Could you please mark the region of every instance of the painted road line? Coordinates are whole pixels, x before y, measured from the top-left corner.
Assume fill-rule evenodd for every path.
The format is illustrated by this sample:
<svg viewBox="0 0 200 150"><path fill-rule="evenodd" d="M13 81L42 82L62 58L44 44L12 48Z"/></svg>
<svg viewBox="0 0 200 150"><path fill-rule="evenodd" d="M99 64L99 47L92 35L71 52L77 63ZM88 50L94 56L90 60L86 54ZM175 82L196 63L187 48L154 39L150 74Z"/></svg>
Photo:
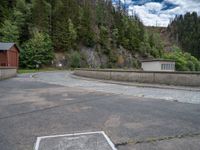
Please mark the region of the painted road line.
<svg viewBox="0 0 200 150"><path fill-rule="evenodd" d="M33 149L38 150L39 150L41 141L44 139L57 138L67 137L82 136L93 135L97 134L98 136L98 134L102 135L105 139L107 143L112 150L117 150L114 145L110 139L105 133L104 131L95 131L97 132L92 132L78 133L70 134L54 135L46 136L38 137L36 142L35 144L35 148Z"/></svg>

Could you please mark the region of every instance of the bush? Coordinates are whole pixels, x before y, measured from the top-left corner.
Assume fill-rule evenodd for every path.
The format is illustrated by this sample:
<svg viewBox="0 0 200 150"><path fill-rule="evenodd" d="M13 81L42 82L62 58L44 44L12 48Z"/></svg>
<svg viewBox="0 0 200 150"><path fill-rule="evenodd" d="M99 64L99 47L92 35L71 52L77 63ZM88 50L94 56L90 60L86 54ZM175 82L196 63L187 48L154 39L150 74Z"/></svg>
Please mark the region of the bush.
<svg viewBox="0 0 200 150"><path fill-rule="evenodd" d="M125 61L123 56L121 55L119 55L117 61L117 63L119 67L123 67Z"/></svg>
<svg viewBox="0 0 200 150"><path fill-rule="evenodd" d="M198 59L191 55L192 54L182 52L179 48L175 47L173 47L173 51L164 55L164 58L169 59L176 61L176 70L179 71L200 71L200 61L198 61Z"/></svg>
<svg viewBox="0 0 200 150"><path fill-rule="evenodd" d="M80 68L81 66L81 57L80 53L76 52L78 51L73 51L75 52L72 52L70 59L70 66L73 68Z"/></svg>
<svg viewBox="0 0 200 150"><path fill-rule="evenodd" d="M142 68L139 66L141 66L139 61L135 59L133 59L132 63L132 67L136 69Z"/></svg>

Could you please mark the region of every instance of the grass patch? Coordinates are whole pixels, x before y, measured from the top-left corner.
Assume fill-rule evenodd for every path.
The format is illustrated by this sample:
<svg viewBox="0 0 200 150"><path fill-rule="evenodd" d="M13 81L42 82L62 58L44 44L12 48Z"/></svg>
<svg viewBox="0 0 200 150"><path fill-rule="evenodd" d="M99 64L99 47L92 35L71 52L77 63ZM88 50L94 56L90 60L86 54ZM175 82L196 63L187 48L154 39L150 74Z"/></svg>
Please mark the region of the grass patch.
<svg viewBox="0 0 200 150"><path fill-rule="evenodd" d="M31 73L43 72L50 71L56 71L60 69L52 68L44 68L42 69L37 70L39 69L20 69L18 70L18 74L22 74Z"/></svg>

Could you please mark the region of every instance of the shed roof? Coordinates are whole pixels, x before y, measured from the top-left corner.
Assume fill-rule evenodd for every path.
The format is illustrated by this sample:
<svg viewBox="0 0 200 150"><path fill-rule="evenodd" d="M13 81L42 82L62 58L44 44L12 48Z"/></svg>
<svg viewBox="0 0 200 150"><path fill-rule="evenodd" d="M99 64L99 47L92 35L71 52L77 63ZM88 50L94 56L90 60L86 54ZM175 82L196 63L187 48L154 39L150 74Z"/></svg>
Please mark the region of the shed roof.
<svg viewBox="0 0 200 150"><path fill-rule="evenodd" d="M143 60L140 62L176 62L174 60L164 59L155 59L151 60Z"/></svg>
<svg viewBox="0 0 200 150"><path fill-rule="evenodd" d="M16 47L18 50L19 52L19 49L16 45L15 43L6 43L0 42L0 51L6 51L10 49L11 47L16 46Z"/></svg>

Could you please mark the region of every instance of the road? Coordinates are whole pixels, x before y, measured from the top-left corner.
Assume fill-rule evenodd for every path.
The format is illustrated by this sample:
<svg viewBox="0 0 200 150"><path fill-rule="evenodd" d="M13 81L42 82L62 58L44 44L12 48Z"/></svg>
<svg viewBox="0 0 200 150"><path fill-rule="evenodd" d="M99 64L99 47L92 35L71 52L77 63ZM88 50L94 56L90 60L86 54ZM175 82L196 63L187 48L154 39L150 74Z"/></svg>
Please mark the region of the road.
<svg viewBox="0 0 200 150"><path fill-rule="evenodd" d="M81 132L104 131L116 146L118 150L184 150L198 150L200 146L200 107L198 98L200 97L198 91L191 91L149 88L145 88L105 83L98 81L94 81L84 80L80 78L76 78L69 72L51 72L47 73L40 73L31 78L30 75L21 75L15 78L3 81L0 81L0 146L2 150L32 150L36 141L36 137L61 134L68 134ZM168 93L171 98L165 98ZM175 103L173 99L179 99ZM183 100L181 99L182 94Z"/></svg>
<svg viewBox="0 0 200 150"><path fill-rule="evenodd" d="M160 88L144 87L131 86L123 85L108 83L103 83L102 81L96 80L89 80L86 78L80 78L72 75L71 72L59 72L61 73L57 73L49 75L45 73L42 73L36 76L38 80L47 83L56 84L76 88L76 87L88 90L92 90L107 93L119 94L122 95L140 97L147 98L160 99L172 101L177 101L185 103L189 103L200 104L200 88L192 91L188 90L177 90L173 87L172 86L173 89Z"/></svg>

